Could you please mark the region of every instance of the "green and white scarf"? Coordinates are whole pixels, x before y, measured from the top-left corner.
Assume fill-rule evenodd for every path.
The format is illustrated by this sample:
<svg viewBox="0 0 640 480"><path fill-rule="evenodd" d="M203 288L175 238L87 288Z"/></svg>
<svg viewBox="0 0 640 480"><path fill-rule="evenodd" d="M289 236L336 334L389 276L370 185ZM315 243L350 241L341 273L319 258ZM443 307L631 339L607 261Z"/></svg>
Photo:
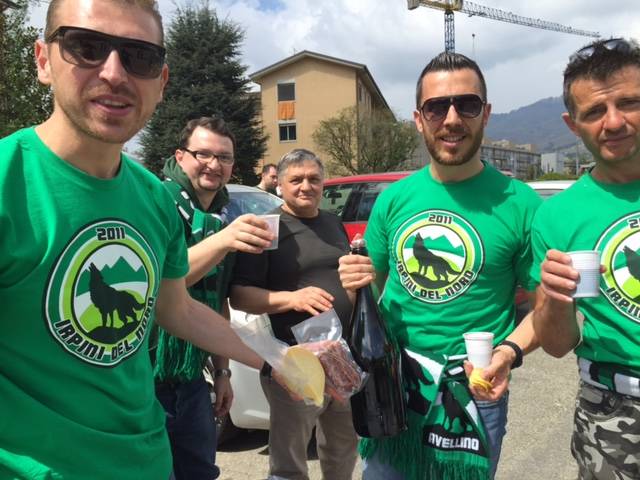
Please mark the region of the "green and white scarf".
<svg viewBox="0 0 640 480"><path fill-rule="evenodd" d="M220 192L221 201L215 202L206 213L199 206L194 194L187 191L190 186L190 182L176 164L174 159L170 159L165 168L166 179L164 183L174 200L185 227L187 247L191 247L210 235L218 232L227 225L225 204L227 200L226 192ZM160 327L154 332L157 337L157 347L155 351L154 377L160 381L189 381L200 377L209 353L188 342L173 336ZM219 312L226 295L235 255L229 254L223 260L188 290L192 297Z"/></svg>
<svg viewBox="0 0 640 480"><path fill-rule="evenodd" d="M359 452L364 459L370 458L377 452L381 461L390 465L403 474L406 480L485 480L489 478L490 466L490 454L484 426L468 387L468 383L462 367L462 360L449 360L444 356L431 353L420 354L404 349L402 357L403 379L407 397L408 430L394 437L381 439L361 439Z"/></svg>

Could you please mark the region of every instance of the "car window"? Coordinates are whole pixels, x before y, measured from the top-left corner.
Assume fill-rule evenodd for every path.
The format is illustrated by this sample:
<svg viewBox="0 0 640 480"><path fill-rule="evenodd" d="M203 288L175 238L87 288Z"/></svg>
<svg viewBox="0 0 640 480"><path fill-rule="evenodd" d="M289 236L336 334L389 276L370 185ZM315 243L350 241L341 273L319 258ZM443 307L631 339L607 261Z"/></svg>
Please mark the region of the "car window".
<svg viewBox="0 0 640 480"><path fill-rule="evenodd" d="M345 206L342 217L343 222L363 222L368 221L373 206L379 194L389 186L391 182L366 182L358 185L351 194Z"/></svg>
<svg viewBox="0 0 640 480"><path fill-rule="evenodd" d="M339 216L341 216L346 203L352 191L357 185L352 183L350 184L345 184L325 185L324 188L320 208L324 210L329 211Z"/></svg>
<svg viewBox="0 0 640 480"><path fill-rule="evenodd" d="M240 215L248 213L253 213L259 215L264 214L277 208L283 201L278 198L265 192L243 192L230 192L230 201L227 207L229 214L229 221L232 221Z"/></svg>

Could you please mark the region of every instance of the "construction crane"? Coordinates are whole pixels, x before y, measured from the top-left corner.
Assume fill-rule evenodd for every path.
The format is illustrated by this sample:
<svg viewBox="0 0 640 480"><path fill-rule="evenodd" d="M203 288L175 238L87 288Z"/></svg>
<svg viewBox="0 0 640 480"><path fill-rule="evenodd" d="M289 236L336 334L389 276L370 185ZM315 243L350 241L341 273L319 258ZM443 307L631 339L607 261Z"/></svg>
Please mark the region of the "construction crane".
<svg viewBox="0 0 640 480"><path fill-rule="evenodd" d="M455 39L454 16L455 11L466 13L470 16L479 16L495 20L537 28L583 36L599 38L599 33L576 29L553 22L525 17L501 10L480 5L464 0L407 0L409 9L411 10L421 6L440 10L444 10L445 28L445 51L450 52L455 51Z"/></svg>

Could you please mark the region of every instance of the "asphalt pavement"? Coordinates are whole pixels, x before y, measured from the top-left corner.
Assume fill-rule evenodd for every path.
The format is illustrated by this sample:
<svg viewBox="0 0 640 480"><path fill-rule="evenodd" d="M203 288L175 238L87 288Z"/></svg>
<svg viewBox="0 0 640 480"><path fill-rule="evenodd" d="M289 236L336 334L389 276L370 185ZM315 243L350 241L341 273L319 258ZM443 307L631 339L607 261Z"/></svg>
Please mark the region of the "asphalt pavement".
<svg viewBox="0 0 640 480"><path fill-rule="evenodd" d="M562 359L555 359L538 350L526 357L524 366L514 371L511 386L508 427L496 480L576 480L577 470L570 452L570 445L573 411L578 382L575 356L571 353ZM263 480L267 478L268 466L267 431L244 432L221 447L218 453L217 462L221 469L221 480ZM320 466L311 444L309 467L310 480L321 480ZM360 463L354 472L353 479L360 479Z"/></svg>

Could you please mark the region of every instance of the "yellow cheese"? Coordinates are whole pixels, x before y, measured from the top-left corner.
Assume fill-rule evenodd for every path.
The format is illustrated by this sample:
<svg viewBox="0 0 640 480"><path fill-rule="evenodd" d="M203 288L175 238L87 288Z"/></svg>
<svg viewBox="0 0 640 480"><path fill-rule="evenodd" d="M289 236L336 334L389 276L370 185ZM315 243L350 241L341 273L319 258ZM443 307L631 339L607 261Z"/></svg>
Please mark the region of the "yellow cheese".
<svg viewBox="0 0 640 480"><path fill-rule="evenodd" d="M474 368L469 378L469 381L471 385L482 389L488 392L493 387L491 383L482 378L481 374L483 370L480 368Z"/></svg>
<svg viewBox="0 0 640 480"><path fill-rule="evenodd" d="M293 346L288 348L284 358L282 370L279 372L282 376L287 387L294 393L312 401L315 405L320 406L324 403L325 374L322 366L318 358L311 351L307 350L300 346Z"/></svg>

